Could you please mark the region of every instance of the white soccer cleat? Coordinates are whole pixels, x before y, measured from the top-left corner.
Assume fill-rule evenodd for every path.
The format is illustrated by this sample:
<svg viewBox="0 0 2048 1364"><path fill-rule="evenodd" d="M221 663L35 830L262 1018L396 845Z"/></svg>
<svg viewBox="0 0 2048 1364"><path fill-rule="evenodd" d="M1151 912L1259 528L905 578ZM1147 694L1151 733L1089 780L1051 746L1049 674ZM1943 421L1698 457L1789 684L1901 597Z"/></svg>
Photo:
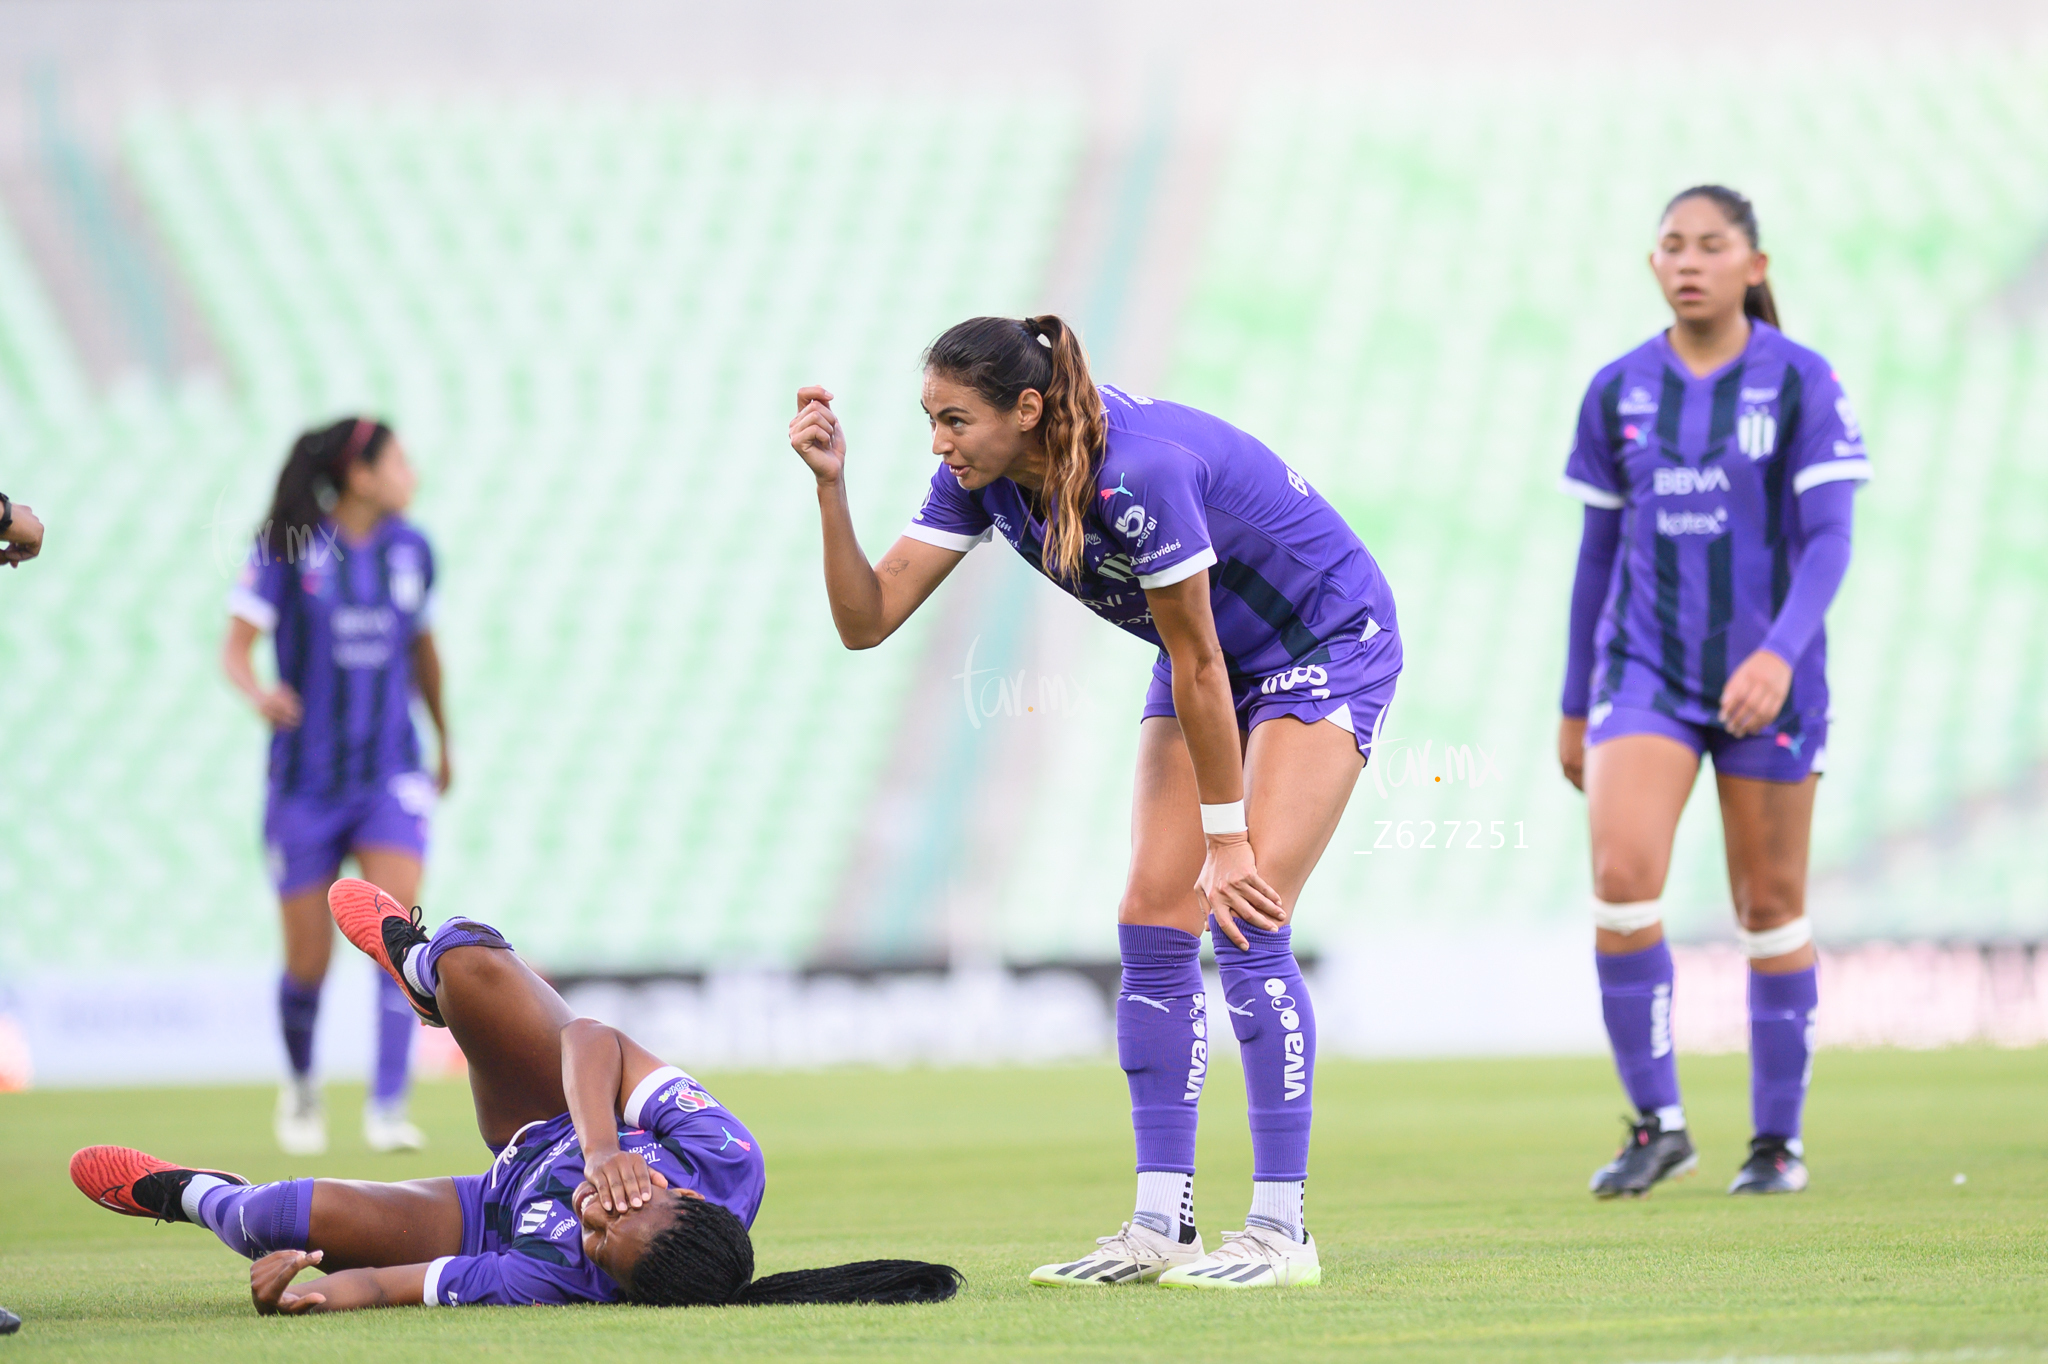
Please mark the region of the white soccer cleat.
<svg viewBox="0 0 2048 1364"><path fill-rule="evenodd" d="M1204 1253L1201 1237L1185 1245L1140 1225L1125 1223L1117 1235L1097 1239L1098 1250L1073 1261L1040 1266L1029 1275L1031 1283L1046 1286L1113 1286L1155 1281L1167 1270L1199 1260Z"/></svg>
<svg viewBox="0 0 2048 1364"><path fill-rule="evenodd" d="M402 1107L382 1108L372 1102L364 1109L364 1140L373 1152L388 1153L422 1150L427 1143L424 1133L407 1118Z"/></svg>
<svg viewBox="0 0 2048 1364"><path fill-rule="evenodd" d="M1166 1287L1223 1290L1259 1289L1318 1285L1321 1279L1319 1260L1313 1236L1298 1244L1282 1233L1259 1227L1248 1227L1242 1231L1224 1232L1223 1243L1214 1253L1164 1272L1157 1282Z"/></svg>
<svg viewBox="0 0 2048 1364"><path fill-rule="evenodd" d="M325 1110L317 1082L310 1079L296 1080L281 1085L274 1114L274 1134L280 1149L289 1156L317 1156L325 1153L329 1145Z"/></svg>

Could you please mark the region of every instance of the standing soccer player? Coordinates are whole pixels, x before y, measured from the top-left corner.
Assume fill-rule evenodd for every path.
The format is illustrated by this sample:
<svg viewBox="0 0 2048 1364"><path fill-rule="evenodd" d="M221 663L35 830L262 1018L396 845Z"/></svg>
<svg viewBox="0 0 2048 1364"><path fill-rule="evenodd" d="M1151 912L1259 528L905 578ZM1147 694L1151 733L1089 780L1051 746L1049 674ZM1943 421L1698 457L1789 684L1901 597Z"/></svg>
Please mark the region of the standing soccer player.
<svg viewBox="0 0 2048 1364"><path fill-rule="evenodd" d="M1673 327L1598 371L1585 397L1563 485L1587 505L1573 599L1558 751L1566 777L1586 792L1591 833L1596 958L1606 1024L1622 1081L1640 1116L1618 1156L1591 1179L1598 1197L1642 1196L1657 1182L1697 1167L1679 1092L1670 1026L1673 973L1659 905L1678 821L1705 751L1714 761L1739 940L1750 962L1753 1141L1730 1193L1792 1193L1807 1186L1800 1122L1811 1069L1817 962L1803 902L1814 797L1827 743L1828 708L1823 617L1849 565L1853 492L1871 473L1857 420L1827 360L1779 332L1752 204L1733 190L1707 185L1683 191L1667 205L1650 263L1674 315Z"/></svg>
<svg viewBox="0 0 2048 1364"><path fill-rule="evenodd" d="M319 1154L327 1145L326 1113L313 1072L313 1031L333 941L326 897L346 855L354 855L364 877L406 905L419 891L431 810L451 779L439 660L430 626L434 560L426 538L402 517L417 484L402 445L387 425L354 417L303 434L292 448L247 567L230 596L223 665L229 679L272 726L264 832L269 868L281 905L287 962L279 985L279 1012L293 1079L281 1090L274 1122L278 1143L290 1155ZM379 976L377 1064L364 1119L365 1140L376 1151L418 1149L425 1141L404 1111L415 1014L391 981ZM425 774L411 711L414 695L423 700L440 736L438 777ZM251 647L262 632L274 633L277 682L265 689L251 670Z"/></svg>
<svg viewBox="0 0 2048 1364"><path fill-rule="evenodd" d="M946 332L926 351L923 399L941 464L915 517L876 570L861 551L847 508L845 436L823 388L801 389L790 443L816 476L824 533L825 580L836 625L848 648L872 648L896 630L975 544L999 532L1030 564L1101 617L1160 649L1142 714L1129 877L1118 911L1122 980L1117 1003L1118 1056L1129 1080L1139 1180L1132 1220L1087 1252L1035 1270L1035 1284L1109 1285L1147 1281L1204 1289L1268 1288L1320 1282L1319 1257L1303 1218L1317 1032L1288 928L1299 894L1338 824L1403 661L1392 592L1352 528L1309 484L1258 441L1207 413L1094 385L1078 337L1057 317L969 319ZM1210 1021L1197 952L1208 927L1246 1074L1255 1179L1246 1225L1206 1255L1192 1215L1197 1104L1205 1075Z"/></svg>

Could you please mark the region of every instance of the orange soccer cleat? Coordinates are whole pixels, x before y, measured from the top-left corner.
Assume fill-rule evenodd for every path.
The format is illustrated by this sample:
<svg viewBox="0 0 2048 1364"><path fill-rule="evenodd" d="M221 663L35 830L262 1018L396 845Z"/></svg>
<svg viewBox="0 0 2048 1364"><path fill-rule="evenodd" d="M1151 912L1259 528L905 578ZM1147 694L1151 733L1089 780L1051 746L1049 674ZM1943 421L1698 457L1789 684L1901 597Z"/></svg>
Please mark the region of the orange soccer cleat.
<svg viewBox="0 0 2048 1364"><path fill-rule="evenodd" d="M395 899L367 881L344 877L333 884L328 893L329 908L343 934L397 983L415 1011L428 1025L446 1027L433 997L414 988L401 969L407 953L414 947L428 943L429 936L420 925L420 911L416 906L408 913Z"/></svg>
<svg viewBox="0 0 2048 1364"><path fill-rule="evenodd" d="M225 1171L175 1166L133 1148L105 1145L85 1148L75 1153L69 1167L74 1186L100 1206L125 1215L171 1222L188 1221L181 1205L183 1191L194 1175L207 1174L237 1185L249 1184L245 1178Z"/></svg>

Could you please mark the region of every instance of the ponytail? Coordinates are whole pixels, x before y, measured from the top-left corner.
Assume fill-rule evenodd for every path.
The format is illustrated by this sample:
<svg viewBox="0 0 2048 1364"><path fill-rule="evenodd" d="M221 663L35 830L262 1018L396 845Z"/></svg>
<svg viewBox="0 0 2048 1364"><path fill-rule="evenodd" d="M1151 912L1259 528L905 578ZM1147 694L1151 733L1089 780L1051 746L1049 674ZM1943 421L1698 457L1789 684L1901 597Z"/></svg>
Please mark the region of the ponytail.
<svg viewBox="0 0 2048 1364"><path fill-rule="evenodd" d="M373 464L393 433L387 425L370 418L347 418L299 435L279 476L269 512L256 537L262 558L295 561L314 541L314 528L333 508L346 484L348 468L355 463Z"/></svg>
<svg viewBox="0 0 2048 1364"><path fill-rule="evenodd" d="M1692 198L1706 198L1720 208L1730 224L1745 236L1753 251L1760 250L1760 231L1753 203L1739 192L1725 186L1706 183L1679 192L1666 205L1662 216L1666 216L1680 203ZM1778 328L1779 322L1771 287L1767 281L1746 288L1743 304L1744 315Z"/></svg>
<svg viewBox="0 0 2048 1364"><path fill-rule="evenodd" d="M872 1260L776 1274L755 1281L753 1248L746 1228L728 1208L706 1201L681 1202L676 1220L653 1238L624 1287L632 1302L656 1306L700 1306L855 1303L896 1304L945 1301L955 1296L965 1279L951 1266L908 1260Z"/></svg>
<svg viewBox="0 0 2048 1364"><path fill-rule="evenodd" d="M1040 392L1044 409L1038 432L1051 464L1044 491L1049 525L1044 566L1054 577L1073 578L1078 574L1084 540L1083 524L1106 443L1106 425L1102 405L1077 334L1058 316L1049 314L1021 319L977 317L956 325L940 336L924 353L925 367L963 383L1001 412L1012 411L1026 389Z"/></svg>

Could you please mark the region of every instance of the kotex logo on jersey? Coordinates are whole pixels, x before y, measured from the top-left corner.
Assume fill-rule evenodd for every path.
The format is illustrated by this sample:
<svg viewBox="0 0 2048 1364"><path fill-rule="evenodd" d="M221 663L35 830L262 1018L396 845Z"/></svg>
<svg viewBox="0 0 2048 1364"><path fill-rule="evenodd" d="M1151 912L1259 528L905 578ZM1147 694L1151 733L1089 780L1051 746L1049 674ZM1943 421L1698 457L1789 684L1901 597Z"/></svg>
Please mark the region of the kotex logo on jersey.
<svg viewBox="0 0 2048 1364"><path fill-rule="evenodd" d="M1728 511L1723 506L1710 513L1686 511L1675 512L1657 511L1656 526L1659 534L1667 537L1700 536L1719 536L1728 529Z"/></svg>
<svg viewBox="0 0 2048 1364"><path fill-rule="evenodd" d="M1659 496L1689 495L1694 493L1731 491L1731 486L1726 470L1717 465L1701 469L1685 467L1659 467L1653 471L1653 492Z"/></svg>

